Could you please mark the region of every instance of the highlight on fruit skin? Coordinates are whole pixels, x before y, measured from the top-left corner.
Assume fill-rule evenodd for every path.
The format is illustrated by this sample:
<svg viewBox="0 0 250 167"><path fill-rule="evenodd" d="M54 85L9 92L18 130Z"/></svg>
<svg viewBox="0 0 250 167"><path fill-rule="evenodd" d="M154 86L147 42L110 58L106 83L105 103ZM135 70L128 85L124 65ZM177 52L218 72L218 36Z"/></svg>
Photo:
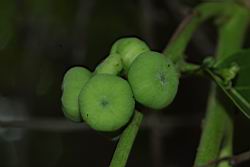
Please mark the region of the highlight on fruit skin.
<svg viewBox="0 0 250 167"><path fill-rule="evenodd" d="M103 73L116 75L120 73L121 72L123 68L122 61L120 55L115 53L112 53L97 66L95 70L95 73Z"/></svg>
<svg viewBox="0 0 250 167"><path fill-rule="evenodd" d="M115 53L120 54L124 69L126 70L124 71L128 71L129 68L132 63L138 55L142 53L150 50L150 49L145 42L137 38L133 37L128 37L126 38L122 38L116 41L113 45L111 49L111 53Z"/></svg>
<svg viewBox="0 0 250 167"><path fill-rule="evenodd" d="M132 91L127 81L117 76L108 74L97 74L89 80L81 91L79 98L80 111L84 121L92 128L96 130L105 132L118 130L122 127L127 124L133 114L134 110L135 101L134 100Z"/></svg>
<svg viewBox="0 0 250 167"><path fill-rule="evenodd" d="M161 54L153 51L149 51L141 54L135 59L129 70L128 75L128 80L130 84L136 100L140 103L147 107L154 109L161 109L167 106L172 102L176 95L178 87L179 81L179 75L174 65L171 60L165 57Z"/></svg>
<svg viewBox="0 0 250 167"><path fill-rule="evenodd" d="M66 72L63 79L62 88L62 95L61 99L62 105L62 109L64 113L65 117L73 121L79 122L83 119L82 118L80 114L78 102L78 97L82 88L92 75L90 71L87 69L86 68L77 66L70 69Z"/></svg>

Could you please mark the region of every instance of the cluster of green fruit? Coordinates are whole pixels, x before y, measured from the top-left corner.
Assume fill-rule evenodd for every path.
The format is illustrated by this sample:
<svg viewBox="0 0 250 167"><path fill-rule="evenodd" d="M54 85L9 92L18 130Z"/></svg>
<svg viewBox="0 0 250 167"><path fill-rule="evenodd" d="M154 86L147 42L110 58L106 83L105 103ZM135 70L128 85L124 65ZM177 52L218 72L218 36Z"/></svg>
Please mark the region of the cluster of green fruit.
<svg viewBox="0 0 250 167"><path fill-rule="evenodd" d="M83 67L74 67L68 70L65 75L62 86L63 93L62 96L62 105L65 116L71 120L76 121L84 120L90 127L98 131L114 131L119 129L128 123L135 110L135 100L139 103L147 107L154 109L161 109L169 105L173 100L177 92L179 80L179 75L174 65L171 60L159 53L150 50L148 46L141 40L136 38L124 38L115 42L112 47L110 54L105 60L98 65L93 73Z"/></svg>

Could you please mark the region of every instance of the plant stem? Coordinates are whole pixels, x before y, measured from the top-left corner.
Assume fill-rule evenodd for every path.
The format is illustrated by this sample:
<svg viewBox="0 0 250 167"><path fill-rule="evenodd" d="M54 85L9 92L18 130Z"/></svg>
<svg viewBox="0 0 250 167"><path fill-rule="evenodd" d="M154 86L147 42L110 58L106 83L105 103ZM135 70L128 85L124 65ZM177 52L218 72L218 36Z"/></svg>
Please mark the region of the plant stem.
<svg viewBox="0 0 250 167"><path fill-rule="evenodd" d="M230 114L227 114L225 117L225 131L223 145L221 149L219 157L221 158L224 157L229 157L233 155L233 136L234 126L232 118ZM221 162L218 166L219 167L229 167L231 166L229 162L230 161L223 161L225 162Z"/></svg>
<svg viewBox="0 0 250 167"><path fill-rule="evenodd" d="M173 36L164 50L163 53L170 58L175 62L175 63L184 58L184 52L194 32L198 27L198 26L206 20L212 17L223 15L227 14L238 9L240 7L234 3L228 2L207 2L209 3L204 3L196 7L192 13L184 19Z"/></svg>
<svg viewBox="0 0 250 167"><path fill-rule="evenodd" d="M141 112L136 111L132 121L131 122L126 128L123 132L118 143L111 162L110 165L110 167L125 167L127 162L127 160L131 150L133 144L138 131L143 118L143 116Z"/></svg>
<svg viewBox="0 0 250 167"><path fill-rule="evenodd" d="M233 53L238 51L242 46L244 39L247 27L249 23L249 9L242 7L237 6L239 8L235 8L233 14L231 13L232 14L229 13L230 18L227 18L218 23L219 29L219 34L218 32L219 37L218 44L216 65L215 66L222 62L225 59Z"/></svg>
<svg viewBox="0 0 250 167"><path fill-rule="evenodd" d="M197 153L195 162L195 166L200 166L205 164L212 160L217 159L219 155L222 156L231 156L233 153L233 120L228 112L226 107L226 103L221 101L218 97L218 93L214 87L212 87L212 92L209 99L208 104L206 119ZM242 44L248 20L248 13L246 9L242 8L237 8L231 16L223 20L223 24L219 24L219 35L217 53L217 62L221 61L232 54L240 49ZM229 167L232 166L228 163L223 163L218 166L221 167ZM224 144L221 148L223 138L224 136Z"/></svg>
<svg viewBox="0 0 250 167"><path fill-rule="evenodd" d="M196 64L189 63L184 61L181 61L177 64L176 65L177 67L181 73L190 74L199 74L201 71L201 66Z"/></svg>
<svg viewBox="0 0 250 167"><path fill-rule="evenodd" d="M242 163L250 160L250 150L245 152L244 152L234 156L230 156L222 157L218 159L211 161L210 162L206 164L201 166L196 166L199 167L211 167L211 165L218 164L222 163L222 162L226 161L234 166L237 166Z"/></svg>
<svg viewBox="0 0 250 167"><path fill-rule="evenodd" d="M215 85L213 85L208 101L208 105L205 122L204 121L203 127L203 131L198 149L195 162L195 166L199 166L203 165L216 158L219 153L221 140L223 136L224 128L225 127L220 125L224 125L225 120L220 118L225 118L225 113L223 112L219 112L223 110L223 106L217 98L214 98L216 94L215 87Z"/></svg>
<svg viewBox="0 0 250 167"><path fill-rule="evenodd" d="M242 44L248 20L248 11L235 3L229 2L210 2L199 5L191 15L187 16L179 27L167 46L163 53L174 61L176 64L180 71L190 71L191 68L181 68L181 62L185 62L184 57L184 52L194 32L200 24L209 18L214 17L219 18L219 36L217 52L217 61L220 62L220 60L225 58L240 48ZM217 159L220 152L223 137L225 137L225 143L222 154L226 154L228 155L232 154L232 148L233 122L226 111L224 104L217 97L217 92L215 86L213 86L209 98L207 112L204 126L195 162L195 166L201 166L208 163L209 161ZM224 134L225 130L225 125L229 125L226 131L227 135Z"/></svg>

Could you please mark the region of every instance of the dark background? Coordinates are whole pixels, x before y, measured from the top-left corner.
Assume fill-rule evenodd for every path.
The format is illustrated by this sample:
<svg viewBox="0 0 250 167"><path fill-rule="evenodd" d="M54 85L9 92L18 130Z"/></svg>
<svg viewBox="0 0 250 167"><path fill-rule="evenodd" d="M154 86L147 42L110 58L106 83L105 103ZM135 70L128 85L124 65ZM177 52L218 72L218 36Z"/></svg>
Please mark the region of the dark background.
<svg viewBox="0 0 250 167"><path fill-rule="evenodd" d="M99 134L90 129L83 124L75 124L66 120L63 115L60 102L62 78L66 70L75 65L81 65L93 70L98 63L108 54L113 42L122 37L129 36L135 36L145 40L153 50L162 51L176 28L183 18L193 7L202 1L196 0L128 0L124 1L114 0L0 0L0 167L27 167L31 166L52 167L81 167L85 166L94 167L108 166L117 142L111 142L111 134ZM172 105L160 112L152 111L145 111L145 117L142 128L140 130L128 162L128 166L163 167L191 167L194 159L200 136L202 120L205 112L207 95L209 91L209 82L208 78L184 77L181 81L177 97ZM217 33L212 21L208 21L196 32L187 50L188 60L194 63L200 63L205 56L214 55ZM240 112L235 115L236 124L234 146L236 154L250 149L250 123ZM249 47L249 35L247 35L245 46ZM245 162L240 167L248 167L250 163Z"/></svg>

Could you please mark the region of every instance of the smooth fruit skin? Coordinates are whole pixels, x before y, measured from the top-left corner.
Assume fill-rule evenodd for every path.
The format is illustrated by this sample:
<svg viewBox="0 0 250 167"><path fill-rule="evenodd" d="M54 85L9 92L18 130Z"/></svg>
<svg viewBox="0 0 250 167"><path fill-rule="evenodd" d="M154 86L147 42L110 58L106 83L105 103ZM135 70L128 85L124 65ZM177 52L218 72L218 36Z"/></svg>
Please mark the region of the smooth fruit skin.
<svg viewBox="0 0 250 167"><path fill-rule="evenodd" d="M155 109L161 109L167 106L172 102L176 95L178 87L179 81L179 76L172 61L161 54L153 51L149 51L141 54L135 60L131 66L128 73L128 80L130 84L134 94L136 100L145 106Z"/></svg>
<svg viewBox="0 0 250 167"><path fill-rule="evenodd" d="M128 71L129 68L132 63L138 55L146 51L148 51L150 50L146 43L143 41L137 38L133 37L128 37L130 38L123 38L116 41L113 45L111 49L111 53L116 53L121 55L121 57L124 69L126 70L124 71Z"/></svg>
<svg viewBox="0 0 250 167"><path fill-rule="evenodd" d="M132 91L127 81L119 77L113 75L107 74L97 74L90 79L82 90L80 94L79 99L80 110L84 121L92 128L98 131L114 131L119 129L125 125L130 119L134 111L134 107L135 103L133 96Z"/></svg>
<svg viewBox="0 0 250 167"><path fill-rule="evenodd" d="M85 68L83 67L73 67L66 72L63 79L62 88L62 98L61 96L62 107L64 114L70 120L78 122L82 120L79 109L78 101L78 97L80 92L82 88L89 79L91 76L91 72Z"/></svg>
<svg viewBox="0 0 250 167"><path fill-rule="evenodd" d="M102 62L96 67L95 72L96 73L100 74L101 73L111 74L116 75L120 73L123 67L122 64L121 58L119 54L113 53L111 54Z"/></svg>

